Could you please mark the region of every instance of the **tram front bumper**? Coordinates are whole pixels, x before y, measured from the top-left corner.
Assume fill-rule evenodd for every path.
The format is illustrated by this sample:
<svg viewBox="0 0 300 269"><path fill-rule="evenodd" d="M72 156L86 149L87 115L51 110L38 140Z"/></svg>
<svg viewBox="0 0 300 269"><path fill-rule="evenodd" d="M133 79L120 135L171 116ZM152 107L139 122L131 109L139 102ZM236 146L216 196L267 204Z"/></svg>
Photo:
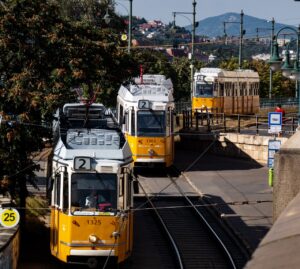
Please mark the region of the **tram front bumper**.
<svg viewBox="0 0 300 269"><path fill-rule="evenodd" d="M115 250L83 250L71 249L70 251L70 255L75 256L115 256Z"/></svg>

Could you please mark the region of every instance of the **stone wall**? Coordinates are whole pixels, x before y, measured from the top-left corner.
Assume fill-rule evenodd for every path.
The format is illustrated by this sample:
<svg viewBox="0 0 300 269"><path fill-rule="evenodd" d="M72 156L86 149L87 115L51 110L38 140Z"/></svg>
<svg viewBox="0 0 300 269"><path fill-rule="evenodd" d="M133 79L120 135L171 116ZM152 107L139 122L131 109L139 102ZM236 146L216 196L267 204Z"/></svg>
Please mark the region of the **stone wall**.
<svg viewBox="0 0 300 269"><path fill-rule="evenodd" d="M266 164L268 160L268 141L273 138L269 136L247 135L232 133L225 133L220 135L218 139L218 146L214 148L216 153L221 153L228 156L239 157L248 157L253 159L258 162ZM282 137L280 137L275 140L281 140L281 146L289 139Z"/></svg>
<svg viewBox="0 0 300 269"><path fill-rule="evenodd" d="M252 256L252 258L246 265L245 269L262 269L285 268L294 269L299 268L300 260L299 250L300 244L299 225L300 227L300 210L299 206L300 200L300 194L298 194L283 211L279 217Z"/></svg>
<svg viewBox="0 0 300 269"><path fill-rule="evenodd" d="M273 217L275 221L281 213L291 200L299 193L300 187L300 131L297 131L281 148L279 152L275 154L274 167L274 185L273 194L274 198L273 205Z"/></svg>
<svg viewBox="0 0 300 269"><path fill-rule="evenodd" d="M7 269L16 269L18 264L19 252L19 242L20 244L19 235L19 229L20 228L16 227L15 228L7 229L1 228L0 231L0 238L1 236L0 244L0 268Z"/></svg>

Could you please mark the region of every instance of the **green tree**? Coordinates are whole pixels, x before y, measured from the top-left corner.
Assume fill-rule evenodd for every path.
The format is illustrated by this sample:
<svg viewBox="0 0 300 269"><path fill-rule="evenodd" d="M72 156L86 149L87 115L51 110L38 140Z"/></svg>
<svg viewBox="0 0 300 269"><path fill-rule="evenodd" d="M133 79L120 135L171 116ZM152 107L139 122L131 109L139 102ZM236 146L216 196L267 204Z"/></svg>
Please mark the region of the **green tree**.
<svg viewBox="0 0 300 269"><path fill-rule="evenodd" d="M72 89L79 87L86 89L86 94L91 98L93 97L107 105L114 105L118 88L122 81L134 75L133 61L125 51L117 49L121 45L118 34L107 28L100 28L86 21L67 21L61 18L59 6L52 2L36 0L7 0L5 6L0 6L0 114L8 124L1 125L0 132L1 137L0 164L0 180L6 175L10 177L12 194L17 187L21 200L21 206L24 206L26 194L26 182L33 180L33 172L36 167L30 157L33 151L41 149L43 145L42 138L50 134L43 128L39 127L42 119L49 120L55 109L64 103L77 100L77 95Z"/></svg>

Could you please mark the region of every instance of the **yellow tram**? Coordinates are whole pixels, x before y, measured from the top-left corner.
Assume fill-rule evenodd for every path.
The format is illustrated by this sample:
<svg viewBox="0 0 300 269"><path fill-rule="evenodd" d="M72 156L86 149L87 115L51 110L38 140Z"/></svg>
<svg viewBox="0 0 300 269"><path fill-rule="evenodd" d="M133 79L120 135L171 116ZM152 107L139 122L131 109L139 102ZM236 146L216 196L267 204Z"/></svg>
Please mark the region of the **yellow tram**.
<svg viewBox="0 0 300 269"><path fill-rule="evenodd" d="M251 70L244 70L228 71L218 68L201 68L200 71L195 73L194 78L194 83L192 101L192 110L206 110L209 112L231 114L256 114L259 110L259 77L258 73Z"/></svg>
<svg viewBox="0 0 300 269"><path fill-rule="evenodd" d="M174 112L173 85L171 80L162 75L153 75L145 74L140 77L135 79L134 83L127 85L122 85L119 90L117 100L117 119L120 124L132 151L135 167L140 166L158 165L159 164L168 167L172 165L174 157Z"/></svg>
<svg viewBox="0 0 300 269"><path fill-rule="evenodd" d="M105 107L100 104L87 105L70 103L64 105L63 109L56 113L57 123L54 129L58 135L58 141L54 149L53 162L53 178L51 204L51 228L50 243L51 253L64 263L85 264L91 268L95 268L108 262L119 263L128 258L132 251L133 229L133 217L130 209L133 203L131 172L132 157L130 149L123 135L111 117L105 113Z"/></svg>

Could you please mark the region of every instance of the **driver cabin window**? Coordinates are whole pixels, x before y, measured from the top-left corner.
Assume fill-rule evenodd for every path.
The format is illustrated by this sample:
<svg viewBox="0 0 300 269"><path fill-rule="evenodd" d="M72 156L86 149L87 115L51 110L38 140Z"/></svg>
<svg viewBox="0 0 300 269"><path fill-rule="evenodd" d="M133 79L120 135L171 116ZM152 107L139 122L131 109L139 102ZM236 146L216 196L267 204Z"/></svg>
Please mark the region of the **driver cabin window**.
<svg viewBox="0 0 300 269"><path fill-rule="evenodd" d="M73 213L80 214L81 211L93 211L112 212L116 212L117 206L117 178L116 174L109 174L87 173L74 173L71 178L71 212Z"/></svg>
<svg viewBox="0 0 300 269"><path fill-rule="evenodd" d="M144 111L140 110L142 111L138 111L137 118L137 136L141 136L158 137L165 136L166 124L166 119L165 112L163 111Z"/></svg>
<svg viewBox="0 0 300 269"><path fill-rule="evenodd" d="M213 95L213 84L211 83L212 84L206 83L198 83L196 86L195 96L198 97L212 97Z"/></svg>

